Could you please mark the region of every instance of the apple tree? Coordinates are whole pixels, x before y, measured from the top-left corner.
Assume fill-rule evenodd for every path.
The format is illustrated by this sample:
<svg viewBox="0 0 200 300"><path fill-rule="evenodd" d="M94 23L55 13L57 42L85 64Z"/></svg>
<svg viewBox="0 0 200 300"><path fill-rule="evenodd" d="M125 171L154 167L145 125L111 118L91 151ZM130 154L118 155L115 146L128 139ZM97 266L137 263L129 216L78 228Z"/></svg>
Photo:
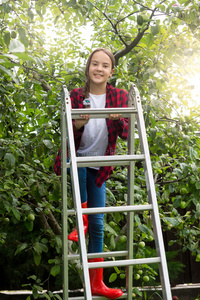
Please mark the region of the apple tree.
<svg viewBox="0 0 200 300"><path fill-rule="evenodd" d="M69 90L84 84L84 66L88 55L95 47L108 47L113 51L116 61L116 68L111 84L129 90L131 83L136 83L142 98L146 126L163 228L167 232L173 232L173 240L169 240L169 245L178 243L183 251L189 251L199 262L199 221L200 215L199 192L200 188L199 179L199 123L200 107L194 93L198 87L196 79L199 75L199 22L200 10L198 1L179 0L147 1L97 1L74 0L66 1L19 1L3 0L0 4L1 25L0 40L0 74L1 78L0 111L0 193L1 197L0 208L0 254L4 259L0 264L3 271L1 284L10 283L8 288L18 288L22 283L26 283L28 275L31 280L39 280L39 284L53 281L54 287L60 286L62 246L61 233L61 204L60 179L54 174L53 167L55 157L60 145L60 92L63 84L67 84ZM105 232L105 248L116 249L126 247L126 215L112 215L106 217ZM116 168L107 185L107 200L110 205L120 205L126 202L127 169ZM149 214L135 215L135 247L137 256L147 255L146 246L153 241ZM136 202L144 204L147 200L143 170L140 164L136 164L135 195ZM110 280L125 278L123 270L117 270ZM126 143L118 142L118 153L126 152ZM84 37L82 29L91 28L90 41ZM153 270L143 270L143 276L156 276ZM69 227L74 228L73 219L69 219ZM136 152L140 152L139 143L136 139ZM145 244L144 248L138 247L139 243ZM35 288L35 297L39 296ZM10 271L15 269L14 274Z"/></svg>

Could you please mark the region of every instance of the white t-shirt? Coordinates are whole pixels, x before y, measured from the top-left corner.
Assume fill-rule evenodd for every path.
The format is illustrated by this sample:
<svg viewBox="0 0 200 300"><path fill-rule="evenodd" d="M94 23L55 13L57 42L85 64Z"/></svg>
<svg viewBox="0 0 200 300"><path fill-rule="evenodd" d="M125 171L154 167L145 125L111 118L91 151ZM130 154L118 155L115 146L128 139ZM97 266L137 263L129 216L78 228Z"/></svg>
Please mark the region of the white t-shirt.
<svg viewBox="0 0 200 300"><path fill-rule="evenodd" d="M84 130L81 139L80 146L77 152L77 156L102 156L104 155L108 145L108 132L105 118L101 119L98 118L94 119L92 117L84 127ZM106 94L98 95L94 95L90 93L89 95L90 103L90 107L93 108L103 108L105 107L106 99Z"/></svg>

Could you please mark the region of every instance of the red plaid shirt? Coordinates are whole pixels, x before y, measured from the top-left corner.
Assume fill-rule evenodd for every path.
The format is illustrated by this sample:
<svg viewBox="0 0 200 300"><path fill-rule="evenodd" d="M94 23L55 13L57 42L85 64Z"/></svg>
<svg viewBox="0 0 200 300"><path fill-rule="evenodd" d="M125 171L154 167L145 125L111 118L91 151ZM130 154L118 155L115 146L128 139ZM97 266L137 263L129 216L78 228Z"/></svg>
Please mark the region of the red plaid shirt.
<svg viewBox="0 0 200 300"><path fill-rule="evenodd" d="M128 135L128 118L121 118L118 120L114 120L106 119L107 128L108 132L108 146L105 155L114 155L118 135L123 139L127 139ZM106 103L105 107L109 108L116 107L128 107L128 101L129 97L127 91L120 89L114 87L107 83L106 96ZM113 170L113 166L107 166L105 167L100 167L97 173L96 178L96 185L99 187L108 179ZM70 95L72 103L72 108L83 108L83 103L84 97L82 93L83 89L81 88L73 89ZM80 145L82 134L84 130L84 126L78 131L73 124L75 144L76 152ZM61 150L59 150L58 154L55 161L54 168L57 175L61 175Z"/></svg>

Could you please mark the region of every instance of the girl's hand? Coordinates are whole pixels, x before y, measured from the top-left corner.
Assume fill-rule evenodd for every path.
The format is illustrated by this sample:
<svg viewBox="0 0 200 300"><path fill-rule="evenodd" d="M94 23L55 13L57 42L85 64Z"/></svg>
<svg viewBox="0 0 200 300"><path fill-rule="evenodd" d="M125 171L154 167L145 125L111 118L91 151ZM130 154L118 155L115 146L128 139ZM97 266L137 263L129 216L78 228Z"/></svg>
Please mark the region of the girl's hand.
<svg viewBox="0 0 200 300"><path fill-rule="evenodd" d="M111 120L119 120L120 119L122 114L110 114L109 117Z"/></svg>
<svg viewBox="0 0 200 300"><path fill-rule="evenodd" d="M90 116L91 115L81 115L79 116L83 118L81 119L76 119L75 122L75 126L77 130L80 130L81 128L82 127L88 123Z"/></svg>

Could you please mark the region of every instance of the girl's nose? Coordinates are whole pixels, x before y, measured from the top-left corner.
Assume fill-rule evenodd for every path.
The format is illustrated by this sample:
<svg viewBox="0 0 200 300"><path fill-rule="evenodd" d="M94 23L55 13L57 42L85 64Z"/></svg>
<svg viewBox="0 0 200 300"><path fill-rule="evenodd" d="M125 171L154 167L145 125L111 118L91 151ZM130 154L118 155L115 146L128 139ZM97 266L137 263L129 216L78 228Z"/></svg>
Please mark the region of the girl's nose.
<svg viewBox="0 0 200 300"><path fill-rule="evenodd" d="M98 70L102 70L102 65L100 64L98 64L97 67Z"/></svg>

